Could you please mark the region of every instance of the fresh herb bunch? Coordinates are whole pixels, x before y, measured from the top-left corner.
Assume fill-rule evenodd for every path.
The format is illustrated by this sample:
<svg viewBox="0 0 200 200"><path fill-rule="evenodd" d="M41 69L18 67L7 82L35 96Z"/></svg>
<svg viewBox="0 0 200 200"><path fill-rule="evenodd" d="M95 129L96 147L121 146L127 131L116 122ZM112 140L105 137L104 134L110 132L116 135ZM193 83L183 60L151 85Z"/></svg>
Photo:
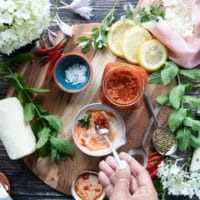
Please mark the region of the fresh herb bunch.
<svg viewBox="0 0 200 200"><path fill-rule="evenodd" d="M126 19L124 18L131 19L132 19L134 14L134 6L132 4L128 3L126 4L125 4L123 8L126 13L125 15L121 16L121 19Z"/></svg>
<svg viewBox="0 0 200 200"><path fill-rule="evenodd" d="M86 127L87 128L88 128L90 124L90 120L92 116L91 112L90 114L89 112L88 115L83 117L83 118L78 120L78 121L82 128Z"/></svg>
<svg viewBox="0 0 200 200"><path fill-rule="evenodd" d="M78 39L79 45L82 49L83 54L84 53L87 53L90 49L91 45L95 50L100 49L101 49L106 46L107 46L107 32L109 29L109 27L115 18L115 8L118 6L119 0L115 0L114 5L110 11L108 13L103 19L99 27L94 27L90 33L88 34L91 34L91 37L81 36Z"/></svg>
<svg viewBox="0 0 200 200"><path fill-rule="evenodd" d="M200 121L192 118L192 113L191 108L185 108L185 104L189 104L190 107L200 107L200 98L193 97L185 93L195 87L200 87L190 83L184 83L181 81L182 77L186 77L192 79L200 79L200 69L198 68L188 70L179 68L174 62L169 61L165 63L164 67L160 70L149 75L148 80L149 83L161 84L168 85L172 80L177 79L177 85L173 88L171 90L168 94L163 94L157 97L157 102L162 105L169 106L173 108L168 120L168 126L171 131L175 133L178 141L178 146L180 150L185 150L191 147L200 147L200 140L196 137L196 132L200 130Z"/></svg>
<svg viewBox="0 0 200 200"><path fill-rule="evenodd" d="M151 5L151 6L147 8L143 8L139 9L137 14L135 18L136 23L141 23L148 22L153 20L155 21L159 21L159 17L160 18L164 19L165 17L165 12L163 10L159 9L157 5Z"/></svg>
<svg viewBox="0 0 200 200"><path fill-rule="evenodd" d="M37 139L36 149L40 149L40 156L45 157L50 154L50 162L53 163L57 160L65 160L67 155L72 155L74 151L73 146L69 141L57 138L57 132L62 130L62 122L61 118L57 115L51 115L37 102L33 101L33 94L48 92L49 90L45 89L41 89L33 88L27 86L26 81L23 76L18 73L13 73L8 66L8 63L12 65L13 61L20 60L20 63L26 62L33 57L30 55L23 59L20 55L10 59L7 63L3 64L1 69L6 69L10 73L7 75L5 75L5 78L11 80L11 83L18 92L18 98L22 105L24 109L24 118L25 122L32 121L32 129Z"/></svg>

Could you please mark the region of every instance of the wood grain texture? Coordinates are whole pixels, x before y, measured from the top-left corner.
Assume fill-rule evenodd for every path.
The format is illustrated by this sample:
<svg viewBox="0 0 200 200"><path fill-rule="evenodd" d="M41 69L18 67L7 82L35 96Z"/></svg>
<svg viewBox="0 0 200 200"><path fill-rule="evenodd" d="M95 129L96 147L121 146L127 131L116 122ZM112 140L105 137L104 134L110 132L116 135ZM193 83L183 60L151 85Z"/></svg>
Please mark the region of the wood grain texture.
<svg viewBox="0 0 200 200"><path fill-rule="evenodd" d="M51 114L56 114L61 115L64 126L63 131L59 133L59 138L68 139L72 142L72 121L78 111L85 105L94 102L100 102L99 97L99 89L102 75L105 65L109 62L118 61L125 62L124 60L120 60L107 49L106 49L96 51L92 50L85 55L90 61L93 68L94 76L92 83L85 91L77 94L68 94L59 89L53 80L45 80L44 78L48 65L42 67L38 59L33 63L28 64L19 69L21 74L26 77L29 86L46 88L51 89L49 93L36 96L36 100L40 102L46 110L47 109ZM51 187L66 194L70 194L70 187L72 180L77 173L84 170L91 170L98 171L98 163L102 158L91 157L82 153L79 149L75 147L75 153L72 157L68 157L66 161L57 162L51 166L49 162L49 158L42 158L38 157L38 152L26 158L25 157L25 162L30 169L42 180ZM140 145L144 131L147 125L150 115L146 105L145 105L144 101L142 105L138 110L126 110L118 109L118 110L125 122L127 142L124 146L119 149L119 151L127 151ZM65 49L64 53L73 52L77 52L81 53L81 49L77 45L76 38L91 30L94 26L98 26L98 24L82 24L74 26L74 36L69 41ZM154 103L155 103L155 98L160 94L169 90L172 86L172 84L166 87L159 85L148 85L148 89ZM159 116L161 124L165 124L168 116L170 112L167 108L163 108ZM13 95L12 88L8 94ZM150 142L150 138L149 137L147 147Z"/></svg>

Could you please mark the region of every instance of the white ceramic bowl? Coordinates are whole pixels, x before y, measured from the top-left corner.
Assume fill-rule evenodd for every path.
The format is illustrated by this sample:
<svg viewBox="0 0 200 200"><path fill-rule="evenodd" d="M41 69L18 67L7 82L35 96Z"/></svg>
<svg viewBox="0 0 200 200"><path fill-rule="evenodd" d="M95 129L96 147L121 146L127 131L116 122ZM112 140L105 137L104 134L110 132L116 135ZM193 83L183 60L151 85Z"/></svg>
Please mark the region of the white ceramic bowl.
<svg viewBox="0 0 200 200"><path fill-rule="evenodd" d="M72 195L75 199L76 200L93 200L91 199L99 200L103 200L105 196L105 193L101 184L99 183L98 176L97 172L86 170L87 171L83 171L78 174L74 178L71 185L71 191ZM97 191L94 193L95 189Z"/></svg>
<svg viewBox="0 0 200 200"><path fill-rule="evenodd" d="M99 156L103 156L107 155L111 153L111 150L105 139L101 136L103 138L97 139L98 143L86 145L84 145L86 140L87 143L88 141L89 140L84 138L84 141L82 145L81 143L82 141L81 136L83 139L83 134L76 134L78 133L77 129L78 125L78 120L82 119L85 115L86 117L88 113L94 113L98 111L103 111L104 114L105 112L107 117L108 115L109 126L110 124L110 129L109 129L112 134L112 138L113 138L111 142L116 149L125 144L126 142L125 129L125 125L123 120L118 112L112 108L106 105L99 103L95 103L84 106L79 112L78 112L73 121L72 132L73 138L76 145L81 151L88 155L97 157ZM92 134L93 135L99 136L94 129L94 123L91 117L90 127L91 131L87 137L88 138L90 138ZM104 141L104 145L106 142L107 147L100 149L99 150L97 146L103 141ZM82 129L83 132L86 129ZM79 129L80 131L80 127L79 125Z"/></svg>

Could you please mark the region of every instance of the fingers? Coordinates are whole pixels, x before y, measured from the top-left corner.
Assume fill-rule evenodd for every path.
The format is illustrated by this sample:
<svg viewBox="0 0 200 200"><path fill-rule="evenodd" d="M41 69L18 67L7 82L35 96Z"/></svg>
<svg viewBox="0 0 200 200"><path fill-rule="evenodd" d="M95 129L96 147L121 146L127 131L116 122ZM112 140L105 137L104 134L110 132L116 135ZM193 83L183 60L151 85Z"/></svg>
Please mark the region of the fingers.
<svg viewBox="0 0 200 200"><path fill-rule="evenodd" d="M153 186L151 179L148 173L144 167L131 156L128 154L123 152L121 153L120 154L120 158L124 160L129 164L131 171L131 172L136 179L138 186L138 187L143 186L144 186L148 185Z"/></svg>

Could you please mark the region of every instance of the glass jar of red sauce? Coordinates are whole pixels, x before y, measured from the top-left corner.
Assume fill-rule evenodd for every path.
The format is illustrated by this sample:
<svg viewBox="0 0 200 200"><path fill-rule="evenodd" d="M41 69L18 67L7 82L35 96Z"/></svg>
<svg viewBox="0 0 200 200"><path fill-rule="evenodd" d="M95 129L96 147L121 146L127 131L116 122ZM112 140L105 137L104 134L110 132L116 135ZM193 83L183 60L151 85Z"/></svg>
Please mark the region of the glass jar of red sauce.
<svg viewBox="0 0 200 200"><path fill-rule="evenodd" d="M139 108L142 103L143 99L144 92L146 87L147 79L147 75L146 71L142 68L138 66L125 63L117 62L111 62L113 63L108 63L105 68L104 71L102 78L100 90L100 98L102 102L102 103L113 106L126 109L135 109Z"/></svg>

